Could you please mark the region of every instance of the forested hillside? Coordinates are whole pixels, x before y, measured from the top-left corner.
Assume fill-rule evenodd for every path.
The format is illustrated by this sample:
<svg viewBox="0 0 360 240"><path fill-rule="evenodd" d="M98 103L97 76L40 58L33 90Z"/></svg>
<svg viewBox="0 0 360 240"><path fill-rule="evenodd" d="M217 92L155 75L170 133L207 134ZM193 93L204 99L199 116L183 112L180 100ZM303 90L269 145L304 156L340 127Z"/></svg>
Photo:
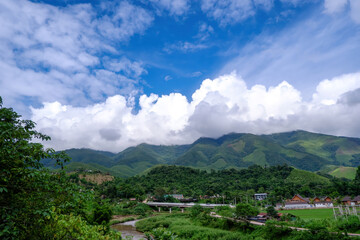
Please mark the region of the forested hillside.
<svg viewBox="0 0 360 240"><path fill-rule="evenodd" d="M280 144L286 147L299 151L310 153L318 156L327 160L331 162L335 165L342 165L356 167L360 165L360 138L339 137L328 135L314 133L303 131L294 131L292 132L282 133L269 135L268 137L274 140Z"/></svg>
<svg viewBox="0 0 360 240"><path fill-rule="evenodd" d="M297 193L307 197L326 196L337 197L347 195L355 195L360 194L360 190L358 180L349 181L349 180L335 178L329 175L322 175L302 170L295 169L286 165L279 166L263 167L255 165L248 168L239 170L233 169L206 172L207 171L180 166L167 166L155 167L144 175L132 177L126 179L118 178L114 181L105 183L99 187L100 191L107 197L117 199L135 197L145 199L149 194L155 196L159 200L166 194L182 194L187 197L193 197L198 199L205 195L210 196L218 195L224 196L224 200L233 201L235 197L239 198L253 198L253 194L257 192L268 192L271 196L269 200L272 204L290 198Z"/></svg>
<svg viewBox="0 0 360 240"><path fill-rule="evenodd" d="M339 137L301 131L293 131L284 133L265 135L241 134L229 134L217 139L207 138L201 138L189 145L160 146L144 144L129 148L117 154L89 149L71 149L65 151L72 159L68 167L69 172L78 169L85 169L98 170L109 173L115 176L128 177L141 173L154 166L166 164L171 165L187 166L205 170L213 169L217 170L234 168L239 169L248 167L255 164L262 166L272 166L286 164L302 170L313 171L324 170L327 174L340 166L357 167L360 163L360 139L343 137ZM45 166L50 167L54 166L54 161L44 160Z"/></svg>

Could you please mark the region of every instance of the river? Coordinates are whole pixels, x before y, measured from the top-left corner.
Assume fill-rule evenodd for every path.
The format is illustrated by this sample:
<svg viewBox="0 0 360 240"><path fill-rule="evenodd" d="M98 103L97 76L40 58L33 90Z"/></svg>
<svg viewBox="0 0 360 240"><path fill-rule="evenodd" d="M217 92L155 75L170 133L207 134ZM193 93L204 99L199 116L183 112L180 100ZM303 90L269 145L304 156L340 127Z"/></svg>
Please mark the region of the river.
<svg viewBox="0 0 360 240"><path fill-rule="evenodd" d="M132 220L134 221L130 221L113 225L110 227L121 232L122 239L128 236L132 236L133 238L131 239L136 240L145 239L145 235L143 233L136 230L135 223L139 220Z"/></svg>

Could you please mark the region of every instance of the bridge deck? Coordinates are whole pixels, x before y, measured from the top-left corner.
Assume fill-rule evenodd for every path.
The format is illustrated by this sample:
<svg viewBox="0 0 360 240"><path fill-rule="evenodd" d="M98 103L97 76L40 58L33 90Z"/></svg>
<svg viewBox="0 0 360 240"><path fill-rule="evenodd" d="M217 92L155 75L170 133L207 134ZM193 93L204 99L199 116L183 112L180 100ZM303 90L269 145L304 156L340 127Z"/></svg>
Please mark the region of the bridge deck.
<svg viewBox="0 0 360 240"><path fill-rule="evenodd" d="M201 207L208 208L213 208L221 206L229 206L233 208L236 206L225 204L205 204L187 203L176 203L158 202L147 202L146 204L150 206L159 207L172 207L187 208L192 207L195 205L200 205Z"/></svg>

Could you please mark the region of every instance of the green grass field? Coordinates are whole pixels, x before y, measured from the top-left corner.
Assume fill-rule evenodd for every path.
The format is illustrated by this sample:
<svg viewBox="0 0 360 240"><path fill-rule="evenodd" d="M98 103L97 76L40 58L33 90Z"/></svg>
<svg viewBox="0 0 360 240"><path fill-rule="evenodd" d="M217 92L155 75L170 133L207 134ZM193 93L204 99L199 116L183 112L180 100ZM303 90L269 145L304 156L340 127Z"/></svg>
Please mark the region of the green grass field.
<svg viewBox="0 0 360 240"><path fill-rule="evenodd" d="M330 219L334 218L333 215L333 210L332 208L330 209L307 209L289 210L283 210L278 212L283 213L289 213L301 218L301 219L305 220L316 219Z"/></svg>
<svg viewBox="0 0 360 240"><path fill-rule="evenodd" d="M356 171L357 169L354 167L339 167L334 170L328 173L331 175L340 178L346 178L351 180L355 179Z"/></svg>

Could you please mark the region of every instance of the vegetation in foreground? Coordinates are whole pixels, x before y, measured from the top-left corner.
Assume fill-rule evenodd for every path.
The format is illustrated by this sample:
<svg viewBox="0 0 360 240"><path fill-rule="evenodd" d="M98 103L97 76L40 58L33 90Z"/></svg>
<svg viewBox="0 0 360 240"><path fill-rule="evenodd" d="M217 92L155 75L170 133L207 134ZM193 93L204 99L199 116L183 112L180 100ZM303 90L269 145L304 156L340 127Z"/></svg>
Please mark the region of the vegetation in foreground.
<svg viewBox="0 0 360 240"><path fill-rule="evenodd" d="M49 137L34 130L35 123L29 120L22 120L20 116L10 108L4 108L0 96L0 213L0 239L120 239L120 234L109 230L108 223L112 215L111 210L106 204L94 198L94 194L71 182L64 171L48 172L39 161L44 158L52 158L62 168L63 162L69 159L64 153L56 153L51 149L45 149L38 141L51 140Z"/></svg>
<svg viewBox="0 0 360 240"><path fill-rule="evenodd" d="M170 214L148 218L137 222L136 226L138 230L145 232L149 239L260 239L338 239L351 239L347 236L336 232L350 232L359 227L360 222L354 218L340 221L321 221L317 220L305 222L299 219L293 223L274 221L270 221L264 226L258 226L252 225L245 221L237 222L227 219L216 218L209 216L209 211L198 206L194 206L187 214ZM239 219L243 219L244 214L251 214L253 210L251 206L247 206L243 204L237 207L234 216ZM287 226L294 225L301 225L309 230L307 231L300 231L292 230Z"/></svg>

